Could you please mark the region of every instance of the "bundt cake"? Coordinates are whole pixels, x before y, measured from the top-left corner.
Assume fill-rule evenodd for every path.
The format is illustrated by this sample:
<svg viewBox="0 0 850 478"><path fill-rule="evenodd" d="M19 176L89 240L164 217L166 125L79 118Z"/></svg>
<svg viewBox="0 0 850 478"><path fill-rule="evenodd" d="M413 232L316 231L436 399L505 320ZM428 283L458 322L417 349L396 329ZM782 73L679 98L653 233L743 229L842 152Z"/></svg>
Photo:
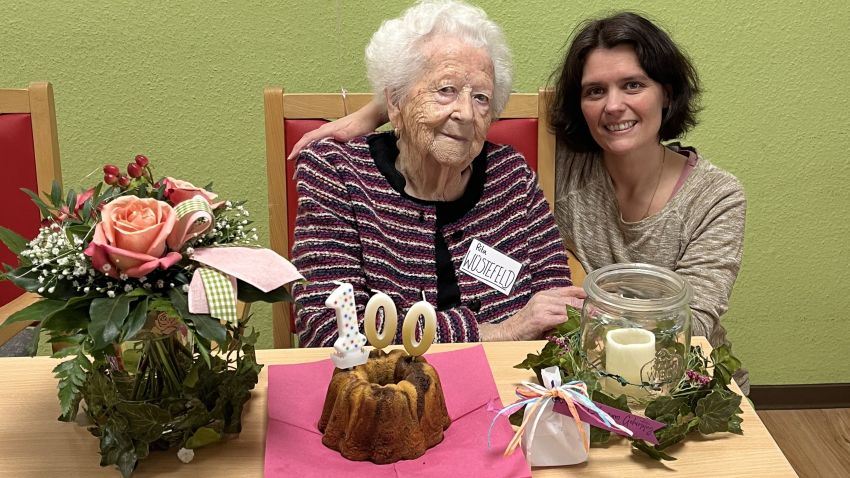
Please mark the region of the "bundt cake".
<svg viewBox="0 0 850 478"><path fill-rule="evenodd" d="M372 350L367 363L347 370L336 369L329 385L321 417L318 426L324 434L322 441L324 445L339 452L350 460L369 460L378 464L392 463L400 460L416 458L443 440L443 432L451 423L445 403L442 387L436 370L422 357L411 357L401 350L394 350L387 354L380 350Z"/></svg>

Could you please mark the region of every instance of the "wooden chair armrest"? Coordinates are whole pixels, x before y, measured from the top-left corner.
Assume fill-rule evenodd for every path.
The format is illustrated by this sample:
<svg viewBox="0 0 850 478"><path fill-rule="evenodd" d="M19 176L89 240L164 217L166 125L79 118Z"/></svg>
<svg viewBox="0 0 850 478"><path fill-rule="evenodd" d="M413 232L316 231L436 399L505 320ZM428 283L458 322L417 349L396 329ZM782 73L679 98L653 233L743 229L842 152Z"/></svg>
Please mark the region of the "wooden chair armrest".
<svg viewBox="0 0 850 478"><path fill-rule="evenodd" d="M13 314L36 302L41 297L36 294L25 291L25 293L6 304L0 307L0 324L5 324L6 320ZM16 334L31 324L31 322L22 321L6 326L0 328L0 345L4 344Z"/></svg>

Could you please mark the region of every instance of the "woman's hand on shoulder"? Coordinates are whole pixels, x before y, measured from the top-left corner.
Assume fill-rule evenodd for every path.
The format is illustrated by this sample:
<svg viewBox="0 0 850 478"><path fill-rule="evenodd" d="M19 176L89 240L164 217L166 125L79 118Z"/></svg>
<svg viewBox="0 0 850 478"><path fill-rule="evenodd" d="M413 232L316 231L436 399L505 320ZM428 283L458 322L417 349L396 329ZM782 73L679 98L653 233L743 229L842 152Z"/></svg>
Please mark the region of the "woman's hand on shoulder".
<svg viewBox="0 0 850 478"><path fill-rule="evenodd" d="M359 110L344 117L328 123L303 135L293 147L287 159L291 160L296 159L300 151L313 142L325 138L332 138L339 142L346 142L358 136L368 134L386 121L386 116L375 102L371 102Z"/></svg>
<svg viewBox="0 0 850 478"><path fill-rule="evenodd" d="M585 291L579 287L572 286L550 289L536 293L521 310L508 319L498 324L482 324L480 328L481 340L486 341L511 340L533 340L541 338L545 332L552 329L568 320L566 306L570 305L574 307L581 308L586 297Z"/></svg>

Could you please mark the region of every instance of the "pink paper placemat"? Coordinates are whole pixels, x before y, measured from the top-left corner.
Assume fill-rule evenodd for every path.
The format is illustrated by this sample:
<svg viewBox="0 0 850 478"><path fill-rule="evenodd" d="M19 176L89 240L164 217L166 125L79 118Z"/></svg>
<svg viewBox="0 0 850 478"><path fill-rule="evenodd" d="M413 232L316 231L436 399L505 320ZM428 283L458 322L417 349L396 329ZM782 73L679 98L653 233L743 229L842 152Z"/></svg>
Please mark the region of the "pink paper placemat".
<svg viewBox="0 0 850 478"><path fill-rule="evenodd" d="M521 450L506 458L501 455L514 433L506 417L501 419L493 426L490 449L487 445L487 432L492 419L502 404L483 348L481 345L460 350L426 355L426 359L437 369L446 398L446 405L453 424L445 431L443 442L428 450L421 458L384 465L348 460L321 443L322 436L317 428L329 382L334 368L330 360L301 364L268 366L268 427L266 437L264 472L266 477L343 477L366 476L378 478L387 477L474 476L524 478L532 475Z"/></svg>

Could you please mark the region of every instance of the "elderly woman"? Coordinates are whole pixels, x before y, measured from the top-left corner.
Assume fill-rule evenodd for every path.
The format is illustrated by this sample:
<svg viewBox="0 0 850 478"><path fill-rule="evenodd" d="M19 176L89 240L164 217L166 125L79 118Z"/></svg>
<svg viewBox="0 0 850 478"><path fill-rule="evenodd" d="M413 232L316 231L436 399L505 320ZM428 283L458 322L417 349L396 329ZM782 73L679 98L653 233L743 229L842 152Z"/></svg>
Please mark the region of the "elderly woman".
<svg viewBox="0 0 850 478"><path fill-rule="evenodd" d="M505 106L511 87L510 54L501 31L482 10L454 1L420 2L396 19L384 22L366 49L368 72L376 97L381 99L395 131L355 138L347 143L320 140L301 152L297 168L299 203L292 260L309 282L293 289L299 307L296 324L303 346L331 346L338 335L334 312L323 303L339 281L353 284L359 315L372 293L384 292L392 298L403 317L406 310L423 297L437 307L437 342L533 339L566 320L565 306L584 297L582 289L573 287L557 229L535 177L522 156L510 147L485 142L488 127ZM521 266L506 293L461 270L462 261L475 240L517 261Z"/></svg>

